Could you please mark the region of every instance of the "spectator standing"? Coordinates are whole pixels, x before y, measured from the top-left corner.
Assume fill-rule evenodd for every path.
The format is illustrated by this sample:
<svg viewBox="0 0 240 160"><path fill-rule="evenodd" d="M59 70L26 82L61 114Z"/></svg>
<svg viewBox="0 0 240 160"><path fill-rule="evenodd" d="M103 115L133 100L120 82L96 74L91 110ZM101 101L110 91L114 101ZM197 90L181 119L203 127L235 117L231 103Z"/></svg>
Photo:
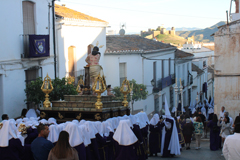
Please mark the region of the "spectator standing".
<svg viewBox="0 0 240 160"><path fill-rule="evenodd" d="M78 151L77 153L76 149L72 148L69 143L69 136L68 132L64 131L61 131L59 135L59 137L57 142L55 146L50 152L48 156L48 160L79 160L78 155Z"/></svg>
<svg viewBox="0 0 240 160"><path fill-rule="evenodd" d="M221 126L221 130L220 135L222 138L222 143L224 144L225 139L229 134L230 136L230 131L231 127L229 117L225 117L221 123L221 119L219 119L218 124L218 126Z"/></svg>
<svg viewBox="0 0 240 160"><path fill-rule="evenodd" d="M234 123L232 118L229 116L229 112L224 112L224 117L229 117L229 121L231 128L233 124Z"/></svg>
<svg viewBox="0 0 240 160"><path fill-rule="evenodd" d="M220 139L220 135L219 137L220 131L220 127L216 124L218 123L218 119L216 114L214 114L213 117L213 119L209 121L210 122L206 125L210 128L210 150L215 151L219 149Z"/></svg>
<svg viewBox="0 0 240 160"><path fill-rule="evenodd" d="M234 132L235 132L234 134L227 137L224 144L223 149L223 154L226 160L239 160L240 158L240 123L236 123L238 124L235 124Z"/></svg>
<svg viewBox="0 0 240 160"><path fill-rule="evenodd" d="M45 138L47 138L49 134L49 130L48 126L43 124L39 124L38 128L37 126L38 133L39 133L37 138L33 141L31 145L31 149L33 153L34 159L37 160L47 160L48 156L48 155L50 151L54 146L50 141Z"/></svg>
<svg viewBox="0 0 240 160"><path fill-rule="evenodd" d="M192 135L195 129L194 130L193 124L190 119L189 120L187 117L186 122L183 126L183 134L185 141L186 145L186 149L189 150L190 148L191 141Z"/></svg>
<svg viewBox="0 0 240 160"><path fill-rule="evenodd" d="M222 118L223 120L224 116L225 108L223 105L222 107L219 115L220 119Z"/></svg>
<svg viewBox="0 0 240 160"><path fill-rule="evenodd" d="M193 123L195 131L196 145L196 150L200 149L202 147L200 145L202 133L203 133L203 124L200 116L199 115L196 119L196 122Z"/></svg>

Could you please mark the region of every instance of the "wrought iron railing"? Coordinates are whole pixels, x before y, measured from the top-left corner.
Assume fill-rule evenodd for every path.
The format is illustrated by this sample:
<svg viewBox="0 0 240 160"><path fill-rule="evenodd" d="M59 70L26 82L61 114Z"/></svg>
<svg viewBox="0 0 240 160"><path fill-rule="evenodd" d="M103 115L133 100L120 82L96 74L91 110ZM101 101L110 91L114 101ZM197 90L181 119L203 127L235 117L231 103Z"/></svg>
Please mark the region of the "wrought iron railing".
<svg viewBox="0 0 240 160"><path fill-rule="evenodd" d="M71 76L72 77L74 77L74 84L77 85L79 80L80 80L80 77L84 78L83 79L84 82L85 80L85 69L82 69L82 70L71 72L66 72L66 76L67 78Z"/></svg>

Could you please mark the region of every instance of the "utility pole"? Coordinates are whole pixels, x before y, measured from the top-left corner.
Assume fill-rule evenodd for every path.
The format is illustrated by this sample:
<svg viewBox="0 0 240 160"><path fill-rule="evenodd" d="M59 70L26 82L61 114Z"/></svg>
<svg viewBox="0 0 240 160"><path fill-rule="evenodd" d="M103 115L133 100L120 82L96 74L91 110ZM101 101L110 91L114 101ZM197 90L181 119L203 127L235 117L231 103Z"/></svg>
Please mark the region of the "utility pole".
<svg viewBox="0 0 240 160"><path fill-rule="evenodd" d="M55 45L56 47L55 33L55 0L52 0L52 18L53 24L52 22L53 26L53 45L54 59L54 74L55 80L57 76L56 73L56 49Z"/></svg>

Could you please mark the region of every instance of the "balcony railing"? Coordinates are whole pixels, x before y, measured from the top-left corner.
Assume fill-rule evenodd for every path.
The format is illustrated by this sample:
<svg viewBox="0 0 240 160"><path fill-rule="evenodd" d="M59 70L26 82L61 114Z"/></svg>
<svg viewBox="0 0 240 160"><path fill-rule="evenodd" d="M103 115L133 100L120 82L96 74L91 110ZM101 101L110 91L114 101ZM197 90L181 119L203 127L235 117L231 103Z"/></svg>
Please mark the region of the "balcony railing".
<svg viewBox="0 0 240 160"><path fill-rule="evenodd" d="M71 77L69 76L74 77L74 84L77 85L79 80L80 80L80 76L84 77L83 78L83 81L85 81L85 69L82 69L82 70L71 72L66 72L66 78Z"/></svg>
<svg viewBox="0 0 240 160"><path fill-rule="evenodd" d="M29 56L29 35L24 34L23 36L22 34L23 46L23 53L21 54L21 58L28 58Z"/></svg>
<svg viewBox="0 0 240 160"><path fill-rule="evenodd" d="M157 82L156 87L153 88L153 93L156 93L169 86L175 83L175 74L173 74L164 78L159 79Z"/></svg>

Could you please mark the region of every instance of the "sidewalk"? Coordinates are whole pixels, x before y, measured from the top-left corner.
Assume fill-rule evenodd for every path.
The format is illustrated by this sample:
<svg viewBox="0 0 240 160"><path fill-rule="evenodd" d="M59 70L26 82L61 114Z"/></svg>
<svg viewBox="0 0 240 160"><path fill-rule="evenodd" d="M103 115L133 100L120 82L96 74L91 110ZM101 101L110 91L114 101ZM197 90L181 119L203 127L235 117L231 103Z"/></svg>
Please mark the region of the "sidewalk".
<svg viewBox="0 0 240 160"><path fill-rule="evenodd" d="M222 152L221 150L215 151L211 151L209 147L210 143L209 140L202 140L201 143L201 149L197 150L195 150L195 144L194 140L191 144L191 148L190 150L186 150L184 149L181 153L181 155L173 157L174 158L162 158L159 153L158 156L159 157L149 157L148 160L155 160L159 159L170 160L176 159L174 160L225 160L225 159L222 155L221 157Z"/></svg>

